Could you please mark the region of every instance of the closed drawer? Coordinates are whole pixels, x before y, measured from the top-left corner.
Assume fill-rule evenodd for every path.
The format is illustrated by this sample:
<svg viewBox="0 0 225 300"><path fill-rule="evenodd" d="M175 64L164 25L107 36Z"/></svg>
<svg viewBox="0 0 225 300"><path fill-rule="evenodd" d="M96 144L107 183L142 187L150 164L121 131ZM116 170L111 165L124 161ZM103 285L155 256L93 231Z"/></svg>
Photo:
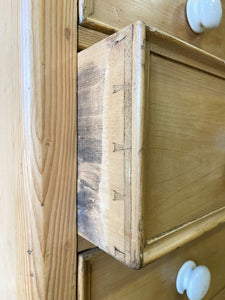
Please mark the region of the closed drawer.
<svg viewBox="0 0 225 300"><path fill-rule="evenodd" d="M78 60L78 213L78 230L81 235L122 262L134 268L138 268L188 241L224 221L225 187L225 116L224 61L139 22L126 28L91 47L79 53Z"/></svg>
<svg viewBox="0 0 225 300"><path fill-rule="evenodd" d="M124 299L134 300L141 299L141 300L158 299L162 300L175 299L183 300L187 299L186 293L183 295L178 294L176 290L176 278L178 271L185 261L190 260L194 260L197 265L203 264L209 268L211 275L211 281L209 289L204 299L224 299L224 291L220 291L225 288L225 244L224 240L225 232L225 228L220 226L220 228L215 229L186 245L176 250L162 258L150 264L139 271L128 268L103 252L99 251L92 251L84 253L79 256L78 290L79 300Z"/></svg>
<svg viewBox="0 0 225 300"><path fill-rule="evenodd" d="M137 21L141 20L147 24L155 27L209 52L219 57L225 58L225 41L224 37L225 31L225 18L222 18L222 22L218 28L204 33L200 35L193 33L188 24L186 16L186 0L166 0L162 1L136 0L85 0L79 0L79 19L80 25L113 34L112 33L123 28L128 25ZM225 11L223 13L224 16Z"/></svg>

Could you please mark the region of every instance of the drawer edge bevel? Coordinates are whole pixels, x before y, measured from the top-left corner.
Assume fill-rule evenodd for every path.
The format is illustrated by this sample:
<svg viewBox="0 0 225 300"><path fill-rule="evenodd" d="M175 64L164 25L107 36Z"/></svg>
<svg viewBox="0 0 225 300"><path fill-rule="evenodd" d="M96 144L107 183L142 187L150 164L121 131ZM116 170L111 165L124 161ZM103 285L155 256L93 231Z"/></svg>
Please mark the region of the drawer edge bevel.
<svg viewBox="0 0 225 300"><path fill-rule="evenodd" d="M144 266L172 251L195 239L222 224L225 223L225 206L219 209L193 221L182 226L172 231L168 232L161 236L157 239L148 240L144 248L143 257L143 266Z"/></svg>

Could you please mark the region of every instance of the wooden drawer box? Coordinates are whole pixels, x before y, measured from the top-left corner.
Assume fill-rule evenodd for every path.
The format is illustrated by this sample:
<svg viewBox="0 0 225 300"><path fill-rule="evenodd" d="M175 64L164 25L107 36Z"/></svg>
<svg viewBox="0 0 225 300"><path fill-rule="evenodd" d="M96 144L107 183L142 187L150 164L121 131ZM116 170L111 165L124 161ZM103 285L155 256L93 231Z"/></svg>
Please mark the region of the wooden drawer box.
<svg viewBox="0 0 225 300"><path fill-rule="evenodd" d="M225 128L225 66L224 61L172 37L138 22L132 25L79 53L78 58L78 228L81 235L132 268L138 268L199 235L225 220Z"/></svg>
<svg viewBox="0 0 225 300"><path fill-rule="evenodd" d="M139 271L128 268L100 250L88 251L79 255L78 266L78 278L79 282L78 291L78 299L83 300L124 299L135 300L139 299L143 300L156 299L164 300L173 299L183 300L187 299L186 293L183 295L178 294L176 290L176 277L179 269L186 260L193 260L198 265L205 265L209 268L211 275L211 282L208 292L203 300L212 299L224 299L224 291L220 291L225 288L225 244L224 240L225 232L225 228L220 226L220 228L215 229L186 245L180 248L152 263Z"/></svg>

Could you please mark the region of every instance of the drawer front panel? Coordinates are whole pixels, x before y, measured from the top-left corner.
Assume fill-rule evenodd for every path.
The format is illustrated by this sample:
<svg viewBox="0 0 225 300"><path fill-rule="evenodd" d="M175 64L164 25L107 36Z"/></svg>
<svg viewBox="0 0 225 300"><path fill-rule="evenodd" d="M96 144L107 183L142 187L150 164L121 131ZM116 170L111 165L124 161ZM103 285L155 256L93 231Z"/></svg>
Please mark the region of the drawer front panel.
<svg viewBox="0 0 225 300"><path fill-rule="evenodd" d="M124 263L133 268L138 268L157 258L157 253L151 255L152 248L158 245L164 252L160 250L160 256L211 229L219 223L225 221L225 183L224 179L225 159L225 97L224 82L225 76L224 61L155 29L150 28L139 22L128 27L87 49L79 53L78 73L78 227L80 235ZM161 248L159 242L166 240L167 246Z"/></svg>
<svg viewBox="0 0 225 300"><path fill-rule="evenodd" d="M146 99L146 112L144 132L145 138L144 178L145 182L144 203L144 226L146 239L154 237L162 233L207 214L225 205L225 179L224 175L225 167L225 84L224 79L158 55L150 54L150 73L148 84L149 88Z"/></svg>
<svg viewBox="0 0 225 300"><path fill-rule="evenodd" d="M139 0L87 0L79 0L79 16L80 22L83 26L96 29L104 32L111 33L139 20L143 21L148 25L155 27L183 40L207 51L219 57L225 58L225 41L224 37L225 33L225 18L223 18L219 27L213 30L209 30L203 34L195 34L189 27L186 16L186 0L164 0L159 1ZM225 6L223 9L223 15L225 15Z"/></svg>
<svg viewBox="0 0 225 300"><path fill-rule="evenodd" d="M90 252L83 255L82 260L80 256L80 272L78 277L85 285L78 287L80 297L79 300L89 300L114 299L135 300L139 299L143 300L156 299L164 300L171 299L187 299L186 294L180 296L176 291L176 278L178 270L184 262L191 259L198 265L203 264L209 268L211 275L211 283L207 294L204 299L223 299L221 290L225 287L225 244L224 240L225 232L225 228L220 226L220 228L215 229L196 240L174 251L168 255L160 259L138 271L129 269L106 254L102 252Z"/></svg>

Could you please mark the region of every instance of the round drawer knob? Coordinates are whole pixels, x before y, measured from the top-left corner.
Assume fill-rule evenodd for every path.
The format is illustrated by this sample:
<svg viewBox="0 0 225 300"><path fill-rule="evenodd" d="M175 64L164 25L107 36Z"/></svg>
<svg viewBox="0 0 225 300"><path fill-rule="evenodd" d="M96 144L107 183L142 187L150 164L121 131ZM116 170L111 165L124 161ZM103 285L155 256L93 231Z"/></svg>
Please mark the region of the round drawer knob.
<svg viewBox="0 0 225 300"><path fill-rule="evenodd" d="M218 27L220 23L222 16L222 9L221 0L189 0L187 1L186 10L187 18L190 26L193 31L197 33L201 33L202 32L206 29L210 29Z"/></svg>
<svg viewBox="0 0 225 300"><path fill-rule="evenodd" d="M178 273L176 281L176 286L178 293L183 294L186 289L186 292L189 300L201 300L206 294L208 290L210 284L210 280L211 276L209 271L207 267L202 265L197 267L196 268L196 264L192 261L188 261L183 264Z"/></svg>

